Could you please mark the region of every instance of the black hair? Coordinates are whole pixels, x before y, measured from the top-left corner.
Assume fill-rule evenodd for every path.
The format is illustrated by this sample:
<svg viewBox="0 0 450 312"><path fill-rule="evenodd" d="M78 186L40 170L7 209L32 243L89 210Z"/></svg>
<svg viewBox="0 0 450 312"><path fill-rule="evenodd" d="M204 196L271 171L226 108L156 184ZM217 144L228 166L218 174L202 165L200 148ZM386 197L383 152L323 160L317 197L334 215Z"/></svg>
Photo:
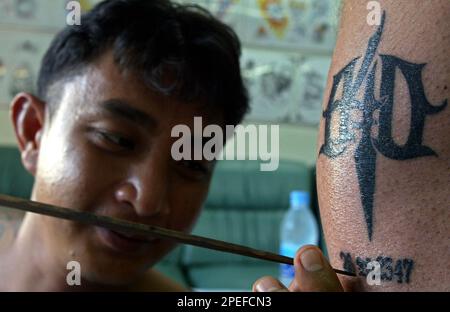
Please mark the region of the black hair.
<svg viewBox="0 0 450 312"><path fill-rule="evenodd" d="M49 89L53 84L73 77L109 50L113 53L115 62L121 70L130 70L138 74L148 86L160 93L174 97L185 102L203 99L210 105L214 105L223 111L225 124L239 124L248 110L248 96L241 74L239 60L241 49L240 41L232 29L215 18L207 11L195 5L180 5L167 0L107 0L100 3L81 17L81 25L67 26L54 38L42 61L38 79L38 96L47 102L58 101L51 98ZM170 84L164 83L163 75L171 73Z"/></svg>

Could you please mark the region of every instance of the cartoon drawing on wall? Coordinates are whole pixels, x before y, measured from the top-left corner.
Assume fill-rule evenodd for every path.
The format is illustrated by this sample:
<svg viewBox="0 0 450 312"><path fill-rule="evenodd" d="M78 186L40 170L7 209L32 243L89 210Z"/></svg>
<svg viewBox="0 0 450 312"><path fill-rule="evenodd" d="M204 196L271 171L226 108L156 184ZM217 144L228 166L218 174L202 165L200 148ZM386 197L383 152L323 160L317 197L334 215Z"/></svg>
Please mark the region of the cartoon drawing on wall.
<svg viewBox="0 0 450 312"><path fill-rule="evenodd" d="M200 6L206 9L212 13L215 17L219 19L226 24L233 28L233 29L238 35L241 39L245 38L246 34L246 23L247 7L246 5L248 1L246 0L196 0L198 1L190 0L186 0L182 1L178 0L180 2L187 4L195 4Z"/></svg>
<svg viewBox="0 0 450 312"><path fill-rule="evenodd" d="M10 26L24 28L33 27L32 31L56 32L57 31L66 25L66 14L65 5L68 0L0 0L0 25Z"/></svg>
<svg viewBox="0 0 450 312"><path fill-rule="evenodd" d="M15 64L11 71L11 79L9 89L9 95L12 99L18 92L24 91L33 93L34 89L34 75L33 68L29 60L36 57L32 57L38 53L38 49L31 41L27 40L19 43L16 49L16 54L19 58L19 62Z"/></svg>
<svg viewBox="0 0 450 312"><path fill-rule="evenodd" d="M310 18L314 26L312 32L313 32L312 36L313 40L316 39L321 44L327 46L331 52L334 48L336 37L336 33L337 23L339 14L340 0L333 1L325 0L316 0L312 2L311 16Z"/></svg>
<svg viewBox="0 0 450 312"><path fill-rule="evenodd" d="M83 13L87 12L93 8L95 4L96 4L102 1L100 0L78 0L78 1L80 4L81 9ZM70 1L71 0L66 0L66 3Z"/></svg>
<svg viewBox="0 0 450 312"><path fill-rule="evenodd" d="M21 91L34 92L36 83L37 73L40 66L41 59L49 44L53 36L52 34L48 34L30 33L18 31L0 31L0 42L5 43L0 46L0 58L3 65L3 79L0 77L0 109L6 109L14 95Z"/></svg>
<svg viewBox="0 0 450 312"><path fill-rule="evenodd" d="M233 4L234 4L239 1L227 0L221 0L219 1L218 2L218 9L216 13L215 14L216 17L222 20L223 20L228 13Z"/></svg>
<svg viewBox="0 0 450 312"><path fill-rule="evenodd" d="M32 18L34 17L34 13L36 10L36 0L16 0L15 5L16 9L16 13L19 18L26 19Z"/></svg>
<svg viewBox="0 0 450 312"><path fill-rule="evenodd" d="M292 69L285 66L280 68L273 68L273 70L265 73L261 75L261 89L264 95L271 103L275 103L276 99L281 96L286 92L288 92L292 84Z"/></svg>
<svg viewBox="0 0 450 312"><path fill-rule="evenodd" d="M244 45L248 44L276 48L298 48L319 49L327 53L331 53L334 47L335 35L333 30L335 10L339 5L339 0L222 0L175 0L185 4L196 4L205 8L225 23L233 28Z"/></svg>
<svg viewBox="0 0 450 312"><path fill-rule="evenodd" d="M234 29L240 38L243 46L242 67L245 80L251 95L251 111L248 118L262 121L299 122L310 124L315 124L320 116L321 98L329 64L319 64L315 67L302 65L302 56L322 49L324 54L331 54L335 36L331 16L335 13L332 8L339 5L339 1L319 0L176 0L176 2L197 4L203 7ZM41 58L54 34L65 24L65 4L70 0L0 0L0 85L0 106L5 107L18 90L33 91L35 81ZM102 0L79 0L82 9L85 13ZM8 27L15 24L22 24L33 27L33 32L28 32L26 28L16 31ZM314 60L308 59L310 64L314 64Z"/></svg>
<svg viewBox="0 0 450 312"><path fill-rule="evenodd" d="M34 91L34 77L32 67L28 62L24 62L19 64L14 68L12 70L12 77L11 84L9 90L9 94L11 98L15 96L18 93L23 91L31 93L35 92Z"/></svg>
<svg viewBox="0 0 450 312"><path fill-rule="evenodd" d="M2 19L12 16L14 13L14 3L10 0L0 0L0 18Z"/></svg>
<svg viewBox="0 0 450 312"><path fill-rule="evenodd" d="M259 0L248 2L249 7L246 12L249 12L246 17L248 28L246 37L240 38L245 42L261 45L268 45L279 48L309 48L320 49L326 52L331 52L333 48L335 37L332 26L334 10L332 10L333 6L337 5L334 1L324 0Z"/></svg>
<svg viewBox="0 0 450 312"><path fill-rule="evenodd" d="M0 22L7 22L11 21L14 19L22 20L25 19L33 19L38 8L37 0L0 0L0 18L1 18Z"/></svg>
<svg viewBox="0 0 450 312"><path fill-rule="evenodd" d="M250 111L246 120L261 121L284 121L292 108L292 91L295 85L293 79L296 75L296 71L300 63L300 59L298 56L284 53L276 53L257 50L245 49L242 58L242 70L246 85L249 91L250 97Z"/></svg>
<svg viewBox="0 0 450 312"><path fill-rule="evenodd" d="M311 19L322 18L320 17L328 16L329 14L330 6L328 2L331 2L328 0L316 0L311 2Z"/></svg>
<svg viewBox="0 0 450 312"><path fill-rule="evenodd" d="M299 0L295 1L289 1L289 7L291 15L292 23L292 29L291 31L293 36L299 39L306 37L307 33L308 22L306 17L307 15L307 4L304 0L300 1Z"/></svg>
<svg viewBox="0 0 450 312"><path fill-rule="evenodd" d="M261 15L266 21L271 31L280 39L284 38L289 22L288 16L285 10L282 5L281 0L258 0L259 10L260 8Z"/></svg>
<svg viewBox="0 0 450 312"><path fill-rule="evenodd" d="M326 35L330 27L328 23L325 21L319 21L319 22L314 25L313 24L312 30L313 28L311 39L316 43L320 43L324 42L325 38Z"/></svg>
<svg viewBox="0 0 450 312"><path fill-rule="evenodd" d="M318 124L320 120L322 109L322 102L325 89L329 66L331 62L328 58L313 57L305 59L301 66L298 75L297 83L298 88L294 92L293 98L297 104L295 111L292 112L292 121L302 123L302 124L314 126Z"/></svg>

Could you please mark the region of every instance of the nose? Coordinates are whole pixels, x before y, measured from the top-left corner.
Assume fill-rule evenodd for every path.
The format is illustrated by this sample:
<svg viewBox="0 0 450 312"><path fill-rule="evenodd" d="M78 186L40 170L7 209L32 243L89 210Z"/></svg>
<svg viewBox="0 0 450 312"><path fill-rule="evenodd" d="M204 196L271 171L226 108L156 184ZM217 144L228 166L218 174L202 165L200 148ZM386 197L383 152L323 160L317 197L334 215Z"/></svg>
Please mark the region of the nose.
<svg viewBox="0 0 450 312"><path fill-rule="evenodd" d="M133 173L128 177L125 183L123 183L116 189L115 194L117 200L121 203L127 204L133 208L138 216L143 217L153 217L165 215L169 213L168 190L169 186L168 183L167 174L161 164L157 165L148 164L146 165L140 165L133 169Z"/></svg>

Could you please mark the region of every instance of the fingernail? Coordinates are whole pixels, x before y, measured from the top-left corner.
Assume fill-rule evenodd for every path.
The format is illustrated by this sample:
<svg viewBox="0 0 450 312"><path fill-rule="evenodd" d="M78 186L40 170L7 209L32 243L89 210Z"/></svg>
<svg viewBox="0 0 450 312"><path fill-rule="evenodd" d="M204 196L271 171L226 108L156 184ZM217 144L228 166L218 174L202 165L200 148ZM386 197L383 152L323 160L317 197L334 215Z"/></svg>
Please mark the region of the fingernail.
<svg viewBox="0 0 450 312"><path fill-rule="evenodd" d="M321 257L318 251L317 252L314 248L310 248L306 250L300 255L301 262L306 271L313 272L319 271L319 270L323 269L323 266Z"/></svg>
<svg viewBox="0 0 450 312"><path fill-rule="evenodd" d="M257 292L275 292L283 290L283 287L276 282L276 280L269 279L267 278L263 278L257 283L256 288Z"/></svg>

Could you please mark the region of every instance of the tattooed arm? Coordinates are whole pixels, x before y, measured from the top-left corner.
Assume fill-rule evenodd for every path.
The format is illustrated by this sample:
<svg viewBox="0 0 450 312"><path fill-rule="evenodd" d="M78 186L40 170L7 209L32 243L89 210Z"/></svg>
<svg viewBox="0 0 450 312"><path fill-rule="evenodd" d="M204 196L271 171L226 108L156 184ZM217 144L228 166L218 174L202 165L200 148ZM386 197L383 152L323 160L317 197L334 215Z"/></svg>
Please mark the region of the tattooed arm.
<svg viewBox="0 0 450 312"><path fill-rule="evenodd" d="M403 291L409 290L426 291L431 290L450 291L450 110L448 103L450 96L450 0L380 0L381 10L379 25L369 26L367 22L367 0L344 0L341 23L324 101L324 112L318 140L317 183L320 209L330 260L333 267L353 272L357 277L336 276L317 248L308 245L298 251L294 260L296 276L287 289L272 277L262 277L252 286L255 291L330 291L350 290Z"/></svg>
<svg viewBox="0 0 450 312"><path fill-rule="evenodd" d="M450 96L450 0L393 0L379 1L383 13L379 25L369 26L367 20L367 1L347 0L343 7L341 23L325 96L323 118L320 126L317 167L319 204L331 263L334 267L356 272L357 278L339 277L346 290L450 290L450 111L447 103ZM374 260L380 265L380 285L368 285L366 276L375 268L367 265Z"/></svg>

